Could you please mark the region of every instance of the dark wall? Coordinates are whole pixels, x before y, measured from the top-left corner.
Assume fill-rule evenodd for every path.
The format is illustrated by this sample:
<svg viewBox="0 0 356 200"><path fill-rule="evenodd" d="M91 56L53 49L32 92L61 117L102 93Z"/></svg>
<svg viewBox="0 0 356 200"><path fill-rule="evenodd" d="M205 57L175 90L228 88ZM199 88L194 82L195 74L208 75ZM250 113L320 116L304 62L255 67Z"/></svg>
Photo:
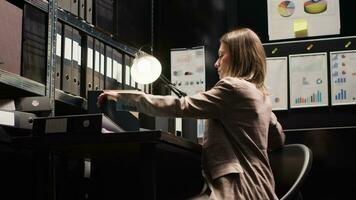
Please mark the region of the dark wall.
<svg viewBox="0 0 356 200"><path fill-rule="evenodd" d="M115 31L117 35L117 39L127 44L135 46L137 49L145 45L150 45L151 37L151 0L121 0L116 2L116 12L114 13L114 17L117 24L115 27L118 29Z"/></svg>
<svg viewBox="0 0 356 200"><path fill-rule="evenodd" d="M206 77L207 87L208 88L212 87L217 82L218 78L216 71L213 65L217 57L217 51L219 47L219 38L226 30L226 5L224 0L210 0L206 1L190 0L172 0L168 1L164 0L157 0L155 19L156 17L155 26L154 47L156 55L162 63L163 67L163 72L169 79L170 75L170 49L175 48L188 48L196 46L205 46Z"/></svg>

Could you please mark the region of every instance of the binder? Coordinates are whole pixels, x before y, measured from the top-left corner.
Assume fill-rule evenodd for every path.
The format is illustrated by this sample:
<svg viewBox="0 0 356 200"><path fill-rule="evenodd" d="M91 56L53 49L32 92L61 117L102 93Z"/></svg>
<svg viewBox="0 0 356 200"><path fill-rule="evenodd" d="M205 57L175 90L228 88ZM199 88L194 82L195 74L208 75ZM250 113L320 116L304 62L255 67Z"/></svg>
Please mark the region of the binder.
<svg viewBox="0 0 356 200"><path fill-rule="evenodd" d="M1 118L0 122L0 126L4 128L10 135L14 137L19 136L27 136L31 134L33 127L33 121L36 117L36 115L32 113L25 112L19 111L14 111L4 110L0 109L0 118Z"/></svg>
<svg viewBox="0 0 356 200"><path fill-rule="evenodd" d="M115 83L113 77L113 49L109 46L107 45L105 50L106 62L106 68L105 85L105 89L114 89L115 85Z"/></svg>
<svg viewBox="0 0 356 200"><path fill-rule="evenodd" d="M22 32L22 25L23 13L22 9L7 1L0 1L0 22L1 26L0 37L0 69L19 75L21 74L21 54Z"/></svg>
<svg viewBox="0 0 356 200"><path fill-rule="evenodd" d="M56 54L55 72L55 88L59 89L63 89L61 87L61 82L62 64L62 45L63 28L63 24L59 21L57 21L56 26Z"/></svg>
<svg viewBox="0 0 356 200"><path fill-rule="evenodd" d="M93 82L94 90L98 90L100 89L99 85L100 73L100 41L96 39L94 39L94 69Z"/></svg>
<svg viewBox="0 0 356 200"><path fill-rule="evenodd" d="M78 15L80 19L84 20L85 18L85 4L86 6L85 0L79 0L79 4L78 8L79 6L79 11Z"/></svg>
<svg viewBox="0 0 356 200"><path fill-rule="evenodd" d="M104 113L109 118L116 124L126 131L138 131L140 127L140 120L133 114L128 110L133 110L129 107L123 106L121 103L113 101L105 101L101 107L102 108L98 108L96 104L98 95L103 92L101 91L89 91L88 94L88 113Z"/></svg>
<svg viewBox="0 0 356 200"><path fill-rule="evenodd" d="M22 65L21 74L22 76L38 82L46 85L46 81L47 47L47 17L45 13L38 9L30 5L26 4L24 6L24 15L23 32Z"/></svg>
<svg viewBox="0 0 356 200"><path fill-rule="evenodd" d="M79 6L78 8L79 4L79 0L70 0L70 11L73 15L78 16Z"/></svg>
<svg viewBox="0 0 356 200"><path fill-rule="evenodd" d="M33 120L33 129L32 131L33 135L37 136L52 135L50 134L75 135L75 134L82 135L99 135L108 131L117 133L123 131L123 129L110 120L107 116L101 113L97 113L95 114L69 115L60 116L54 117L38 117Z"/></svg>
<svg viewBox="0 0 356 200"><path fill-rule="evenodd" d="M137 89L137 84L134 80L133 78L132 80L131 73L131 67L133 60L133 58L131 57L129 57L129 64L130 72L129 76L130 78L131 87Z"/></svg>
<svg viewBox="0 0 356 200"><path fill-rule="evenodd" d="M93 14L93 0L86 0L85 5L85 21L89 23L90 24L94 23L92 22Z"/></svg>
<svg viewBox="0 0 356 200"><path fill-rule="evenodd" d="M68 25L64 25L64 54L62 74L62 90L65 92L71 93L72 91L72 54L73 32L73 28Z"/></svg>
<svg viewBox="0 0 356 200"><path fill-rule="evenodd" d="M114 1L112 0L96 0L94 9L95 7L94 13L95 19L94 23L98 29L99 28L101 30L110 34L113 34L114 26L113 20L114 16Z"/></svg>
<svg viewBox="0 0 356 200"><path fill-rule="evenodd" d="M130 63L131 65L130 61L130 57L129 56L125 54L124 57L124 67L125 65L124 70L124 88L126 89L130 89L131 87L131 81L130 68L131 70Z"/></svg>
<svg viewBox="0 0 356 200"><path fill-rule="evenodd" d="M121 89L123 89L122 80L123 73L122 66L122 55L118 50L114 49L113 50L113 76L115 84L114 88Z"/></svg>
<svg viewBox="0 0 356 200"><path fill-rule="evenodd" d="M58 6L64 10L68 12L72 11L71 10L70 7L71 5L71 1L73 0L58 0Z"/></svg>
<svg viewBox="0 0 356 200"><path fill-rule="evenodd" d="M99 84L99 90L104 90L105 86L104 83L105 85L105 44L102 42L100 42L100 67Z"/></svg>
<svg viewBox="0 0 356 200"><path fill-rule="evenodd" d="M71 93L74 95L80 96L80 95L81 89L80 91L81 85L81 36L78 30L74 29L73 28L72 52L72 74Z"/></svg>
<svg viewBox="0 0 356 200"><path fill-rule="evenodd" d="M51 112L52 111L49 97L45 96L35 96L31 97L21 97L17 98L14 100L16 111L19 111L32 113L36 115L37 116L49 116Z"/></svg>
<svg viewBox="0 0 356 200"><path fill-rule="evenodd" d="M94 45L93 47L94 43L93 38L90 36L86 36L86 49L83 60L86 61L86 65L85 72L86 70L85 81L85 93L84 95L87 99L88 91L93 90L93 85L94 59L94 49L93 51Z"/></svg>

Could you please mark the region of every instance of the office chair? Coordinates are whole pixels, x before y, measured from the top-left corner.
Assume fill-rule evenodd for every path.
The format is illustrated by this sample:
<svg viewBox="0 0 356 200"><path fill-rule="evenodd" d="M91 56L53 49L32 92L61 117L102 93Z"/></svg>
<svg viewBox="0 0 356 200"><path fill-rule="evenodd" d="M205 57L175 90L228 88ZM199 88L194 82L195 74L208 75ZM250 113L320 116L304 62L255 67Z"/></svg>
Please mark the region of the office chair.
<svg viewBox="0 0 356 200"><path fill-rule="evenodd" d="M283 146L283 148L279 149L269 152L269 157L272 170L274 175L275 183L275 189L276 193L280 200L302 200L303 198L300 189L308 175L312 164L312 152L306 145L302 144L288 144Z"/></svg>

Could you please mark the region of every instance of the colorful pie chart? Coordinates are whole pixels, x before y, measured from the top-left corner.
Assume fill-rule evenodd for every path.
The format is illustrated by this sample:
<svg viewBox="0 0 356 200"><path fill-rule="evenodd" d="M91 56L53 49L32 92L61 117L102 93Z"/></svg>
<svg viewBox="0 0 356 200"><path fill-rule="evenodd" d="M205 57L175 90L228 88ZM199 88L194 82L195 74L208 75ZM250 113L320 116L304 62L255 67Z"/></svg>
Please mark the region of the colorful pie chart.
<svg viewBox="0 0 356 200"><path fill-rule="evenodd" d="M295 4L291 1L282 1L278 6L278 10L279 14L283 17L288 17L292 15L294 13L295 9Z"/></svg>
<svg viewBox="0 0 356 200"><path fill-rule="evenodd" d="M327 10L327 1L325 0L309 0L304 3L304 10L306 13L313 14L318 14L323 12Z"/></svg>

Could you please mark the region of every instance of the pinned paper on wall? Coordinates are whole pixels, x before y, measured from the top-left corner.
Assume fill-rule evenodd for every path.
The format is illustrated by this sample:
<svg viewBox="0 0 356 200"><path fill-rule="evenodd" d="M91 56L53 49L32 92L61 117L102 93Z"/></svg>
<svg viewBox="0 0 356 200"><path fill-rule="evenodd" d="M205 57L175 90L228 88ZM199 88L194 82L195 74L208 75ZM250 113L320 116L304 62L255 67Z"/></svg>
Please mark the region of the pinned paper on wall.
<svg viewBox="0 0 356 200"><path fill-rule="evenodd" d="M331 97L331 101L332 105L341 105L356 104L356 90L353 88L356 84L356 50L351 50L349 51L340 51L330 52L330 65Z"/></svg>
<svg viewBox="0 0 356 200"><path fill-rule="evenodd" d="M171 49L171 81L176 87L189 95L195 94L199 92L205 91L205 53L204 46L197 47L189 48Z"/></svg>
<svg viewBox="0 0 356 200"><path fill-rule="evenodd" d="M266 59L267 67L267 74L266 78L265 83L267 86L270 94L270 98L272 103L272 110L287 110L288 108L288 62L287 57L272 57Z"/></svg>
<svg viewBox="0 0 356 200"><path fill-rule="evenodd" d="M324 52L320 53L306 54L297 54L289 55L289 69L290 103L290 107L293 108L309 107L328 106L328 83L327 54Z"/></svg>
<svg viewBox="0 0 356 200"><path fill-rule="evenodd" d="M171 81L176 87L189 95L193 95L197 93L205 91L206 84L205 69L205 53L204 46L197 46L199 47L187 48L171 49ZM199 138L203 137L205 122L204 120L198 119L197 122L197 137Z"/></svg>
<svg viewBox="0 0 356 200"><path fill-rule="evenodd" d="M268 24L269 40L289 39L293 38L315 36L327 35L340 34L340 19L339 0L271 0L267 0L268 16Z"/></svg>

